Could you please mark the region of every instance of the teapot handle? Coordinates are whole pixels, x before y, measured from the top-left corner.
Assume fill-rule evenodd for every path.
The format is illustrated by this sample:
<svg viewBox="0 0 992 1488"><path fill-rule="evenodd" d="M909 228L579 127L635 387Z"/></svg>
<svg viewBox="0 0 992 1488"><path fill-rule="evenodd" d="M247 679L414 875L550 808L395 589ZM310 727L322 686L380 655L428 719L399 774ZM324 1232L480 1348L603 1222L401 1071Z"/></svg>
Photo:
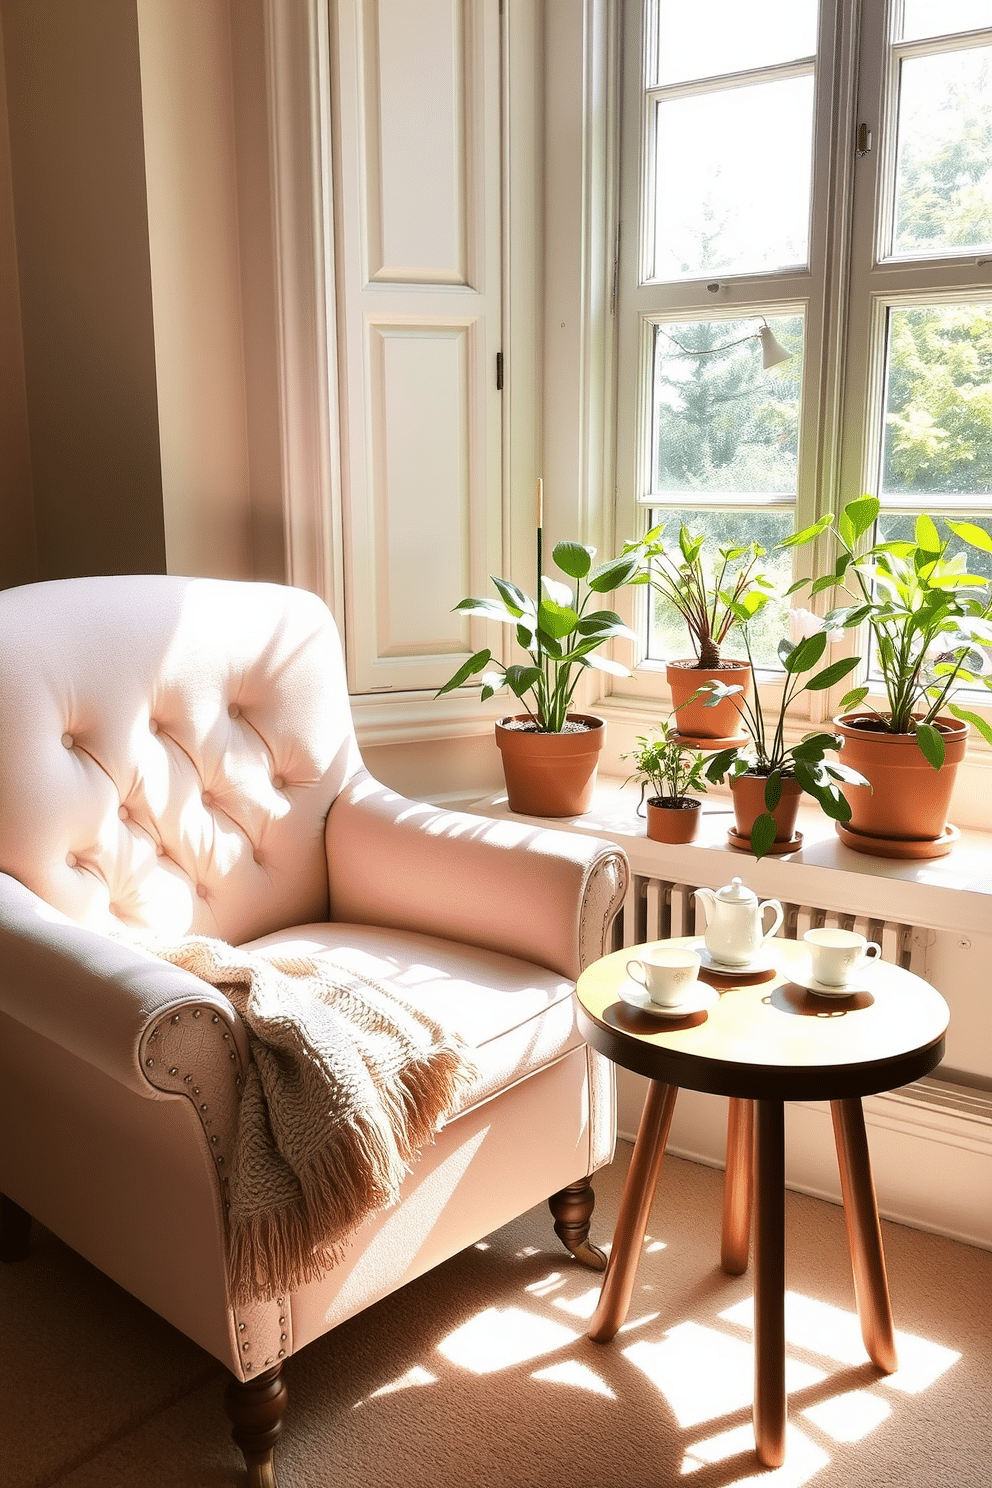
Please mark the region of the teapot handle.
<svg viewBox="0 0 992 1488"><path fill-rule="evenodd" d="M762 934L761 944L763 944L776 933L783 922L784 914L781 903L776 899L771 899L761 903L759 907L759 913L761 917L762 927L764 923L765 911L773 908L774 916L772 926Z"/></svg>

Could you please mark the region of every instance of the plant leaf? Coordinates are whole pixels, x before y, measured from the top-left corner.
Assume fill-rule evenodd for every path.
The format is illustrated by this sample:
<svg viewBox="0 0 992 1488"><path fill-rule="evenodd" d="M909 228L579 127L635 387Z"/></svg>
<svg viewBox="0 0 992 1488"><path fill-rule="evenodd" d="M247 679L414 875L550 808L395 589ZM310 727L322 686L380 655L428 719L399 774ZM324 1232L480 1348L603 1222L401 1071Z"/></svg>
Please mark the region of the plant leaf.
<svg viewBox="0 0 992 1488"><path fill-rule="evenodd" d="M472 676L481 671L491 661L491 652L488 648L476 653L465 662L458 669L449 681L437 691L434 697L438 697L460 686Z"/></svg>
<svg viewBox="0 0 992 1488"><path fill-rule="evenodd" d="M968 545L987 552L992 552L992 535L976 524L963 522L957 522L946 519L949 528Z"/></svg>
<svg viewBox="0 0 992 1488"><path fill-rule="evenodd" d="M574 632L579 622L579 615L570 605L560 604L550 598L541 602L538 614L539 627L541 631L557 640L563 639Z"/></svg>
<svg viewBox="0 0 992 1488"><path fill-rule="evenodd" d="M505 681L515 695L521 698L538 683L542 681L542 674L539 668L514 664L506 668Z"/></svg>
<svg viewBox="0 0 992 1488"><path fill-rule="evenodd" d="M595 593L609 593L634 579L639 566L638 559L632 556L622 556L601 565L590 573L588 579L588 587Z"/></svg>
<svg viewBox="0 0 992 1488"><path fill-rule="evenodd" d="M763 857L774 843L777 832L777 828L774 818L768 813L764 813L757 818L752 828L750 840L753 854L757 858Z"/></svg>
<svg viewBox="0 0 992 1488"><path fill-rule="evenodd" d="M915 526L915 540L918 547L928 554L939 554L943 548L939 533L931 517L925 513L921 513L918 517Z"/></svg>
<svg viewBox="0 0 992 1488"><path fill-rule="evenodd" d="M945 756L945 747L944 740L939 730L930 724L922 723L917 726L916 733L916 738L922 752L932 767L939 770L943 764Z"/></svg>
<svg viewBox="0 0 992 1488"><path fill-rule="evenodd" d="M787 548L804 545L815 539L833 523L833 513L827 513L811 526L784 539L776 545L776 548Z"/></svg>
<svg viewBox="0 0 992 1488"><path fill-rule="evenodd" d="M775 770L767 777L764 792L764 802L768 811L772 812L779 803L782 793L782 780L781 771Z"/></svg>
<svg viewBox="0 0 992 1488"><path fill-rule="evenodd" d="M839 708L841 713L845 713L859 706L868 695L870 690L868 686L861 686L851 690L840 699Z"/></svg>
<svg viewBox="0 0 992 1488"><path fill-rule="evenodd" d="M562 541L555 546L552 556L555 563L560 570L575 579L584 578L589 572L597 550L572 541Z"/></svg>
<svg viewBox="0 0 992 1488"><path fill-rule="evenodd" d="M860 662L860 657L841 658L830 665L806 683L806 689L815 691L824 690L834 685L858 666Z"/></svg>
<svg viewBox="0 0 992 1488"><path fill-rule="evenodd" d="M873 496L866 495L861 498L848 504L843 513L851 523L851 528L855 540L860 537L874 525L880 510L880 502Z"/></svg>
<svg viewBox="0 0 992 1488"><path fill-rule="evenodd" d="M492 581L500 595L506 607L514 618L519 618L529 610L533 611L533 602L515 585L509 581L493 576Z"/></svg>
<svg viewBox="0 0 992 1488"><path fill-rule="evenodd" d="M784 669L790 674L798 674L809 670L820 660L827 643L826 631L818 631L802 639L791 651L787 658L783 658Z"/></svg>
<svg viewBox="0 0 992 1488"><path fill-rule="evenodd" d="M954 704L949 704L949 711L960 720L968 723L978 731L988 744L992 745L992 726L977 713L960 707Z"/></svg>

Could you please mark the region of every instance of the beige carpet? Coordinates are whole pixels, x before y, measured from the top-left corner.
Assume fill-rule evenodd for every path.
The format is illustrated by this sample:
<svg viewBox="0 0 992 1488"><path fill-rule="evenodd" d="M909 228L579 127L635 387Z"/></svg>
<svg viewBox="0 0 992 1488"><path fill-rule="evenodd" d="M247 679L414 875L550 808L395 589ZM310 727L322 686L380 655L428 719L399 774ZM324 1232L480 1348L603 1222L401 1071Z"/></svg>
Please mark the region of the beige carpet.
<svg viewBox="0 0 992 1488"><path fill-rule="evenodd" d="M884 1228L891 1292L901 1350L901 1371L886 1380L866 1362L857 1328L841 1210L795 1193L788 1198L790 1425L788 1461L774 1473L759 1468L751 1450L751 1278L727 1278L717 1266L722 1173L667 1157L627 1327L610 1346L593 1345L583 1335L598 1283L559 1249L543 1205L307 1349L286 1367L291 1406L277 1458L281 1488L657 1488L688 1478L696 1488L724 1488L757 1480L773 1488L989 1488L992 1433L992 1254L887 1223ZM3 1309L3 1484L13 1488L230 1488L244 1479L222 1410L223 1368L43 1231L36 1230L31 1260L0 1268ZM610 1234L630 1149L623 1143L614 1166L597 1177L596 1238Z"/></svg>

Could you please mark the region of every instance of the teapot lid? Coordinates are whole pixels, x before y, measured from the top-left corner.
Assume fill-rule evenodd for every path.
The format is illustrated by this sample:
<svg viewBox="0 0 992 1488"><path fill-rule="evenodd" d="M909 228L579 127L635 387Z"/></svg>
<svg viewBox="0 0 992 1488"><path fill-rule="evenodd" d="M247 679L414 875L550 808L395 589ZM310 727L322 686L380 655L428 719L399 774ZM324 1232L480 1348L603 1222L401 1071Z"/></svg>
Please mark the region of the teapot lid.
<svg viewBox="0 0 992 1488"><path fill-rule="evenodd" d="M716 897L720 902L739 903L755 901L757 897L751 889L744 885L739 877L735 877L730 885L722 886L716 893Z"/></svg>

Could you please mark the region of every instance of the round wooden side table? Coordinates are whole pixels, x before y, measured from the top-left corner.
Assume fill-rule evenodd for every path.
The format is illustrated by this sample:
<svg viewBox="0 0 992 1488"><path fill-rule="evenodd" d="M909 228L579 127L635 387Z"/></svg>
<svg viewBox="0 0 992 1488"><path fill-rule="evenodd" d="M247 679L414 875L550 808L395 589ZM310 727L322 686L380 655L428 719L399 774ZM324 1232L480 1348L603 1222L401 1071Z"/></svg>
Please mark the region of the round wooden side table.
<svg viewBox="0 0 992 1488"><path fill-rule="evenodd" d="M898 1367L884 1259L861 1097L902 1086L932 1071L942 1059L949 1011L941 995L917 976L885 962L874 962L859 990L843 997L820 997L794 981L808 963L803 943L781 939L768 943L774 965L761 974L723 976L703 966L700 975L710 1005L673 1019L634 1008L621 994L639 991L627 978L626 964L646 947L629 947L602 959L582 972L577 985L579 1027L587 1041L617 1064L649 1077L650 1083L618 1217L613 1246L589 1337L607 1343L625 1320L679 1087L730 1097L721 1253L723 1270L740 1275L748 1266L753 1199L755 1243L755 1381L753 1415L757 1456L770 1468L784 1461L786 1416L784 1304L785 1286L784 1101L830 1101L858 1310L864 1344L872 1361L887 1374ZM651 944L700 945L698 937Z"/></svg>

